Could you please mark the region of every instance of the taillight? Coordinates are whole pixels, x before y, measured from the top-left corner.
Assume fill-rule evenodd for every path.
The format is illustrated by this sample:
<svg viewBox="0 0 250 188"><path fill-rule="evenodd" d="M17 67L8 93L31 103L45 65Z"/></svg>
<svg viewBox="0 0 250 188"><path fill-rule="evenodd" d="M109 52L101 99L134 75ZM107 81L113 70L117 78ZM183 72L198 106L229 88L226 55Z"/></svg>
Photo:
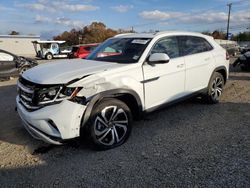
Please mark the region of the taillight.
<svg viewBox="0 0 250 188"><path fill-rule="evenodd" d="M230 58L230 56L228 52L226 50L226 60L229 60Z"/></svg>

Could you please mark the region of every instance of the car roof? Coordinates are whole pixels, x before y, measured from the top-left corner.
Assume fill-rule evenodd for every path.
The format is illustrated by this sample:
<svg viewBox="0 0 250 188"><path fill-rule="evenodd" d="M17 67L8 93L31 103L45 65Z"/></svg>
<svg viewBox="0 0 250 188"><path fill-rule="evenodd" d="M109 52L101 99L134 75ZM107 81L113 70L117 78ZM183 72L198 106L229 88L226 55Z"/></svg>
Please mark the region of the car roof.
<svg viewBox="0 0 250 188"><path fill-rule="evenodd" d="M67 42L65 41L32 41L32 43L40 44L49 43L56 43L61 44Z"/></svg>
<svg viewBox="0 0 250 188"><path fill-rule="evenodd" d="M14 56L18 56L14 54L8 51L7 51L0 49L0 52L3 52Z"/></svg>
<svg viewBox="0 0 250 188"><path fill-rule="evenodd" d="M157 36L172 35L186 35L202 37L211 37L207 35L206 35L196 32L180 31L160 31L162 32L148 33L129 33L119 34L114 37L117 38L153 38Z"/></svg>
<svg viewBox="0 0 250 188"><path fill-rule="evenodd" d="M93 46L97 46L101 43L92 43L88 44L83 44L75 45L72 47L86 47Z"/></svg>

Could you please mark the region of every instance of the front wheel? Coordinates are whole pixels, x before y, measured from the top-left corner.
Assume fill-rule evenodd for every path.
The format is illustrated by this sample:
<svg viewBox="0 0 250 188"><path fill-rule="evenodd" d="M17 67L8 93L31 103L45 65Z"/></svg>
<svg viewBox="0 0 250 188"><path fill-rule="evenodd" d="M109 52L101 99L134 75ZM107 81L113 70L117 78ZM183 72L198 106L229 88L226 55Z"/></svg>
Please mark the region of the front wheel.
<svg viewBox="0 0 250 188"><path fill-rule="evenodd" d="M92 142L98 149L104 150L113 148L122 145L126 141L130 134L131 130L132 117L131 112L128 106L123 102L119 100L115 99L105 99L98 103L94 108L90 118L89 125L89 129L90 138Z"/></svg>
<svg viewBox="0 0 250 188"><path fill-rule="evenodd" d="M48 60L52 60L53 59L53 55L50 53L49 52L46 56L47 61Z"/></svg>
<svg viewBox="0 0 250 188"><path fill-rule="evenodd" d="M221 98L223 88L225 83L224 78L222 74L218 72L216 72L213 74L208 86L208 91L205 97L207 102L211 104L215 104L219 102L220 96Z"/></svg>

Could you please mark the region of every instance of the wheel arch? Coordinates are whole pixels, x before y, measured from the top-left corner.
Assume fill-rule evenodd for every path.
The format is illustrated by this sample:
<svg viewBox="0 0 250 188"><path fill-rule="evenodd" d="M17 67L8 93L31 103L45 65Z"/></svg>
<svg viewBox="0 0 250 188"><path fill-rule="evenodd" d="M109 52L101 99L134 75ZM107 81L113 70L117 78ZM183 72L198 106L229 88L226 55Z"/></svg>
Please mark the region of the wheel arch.
<svg viewBox="0 0 250 188"><path fill-rule="evenodd" d="M227 81L228 76L227 69L225 66L220 66L216 68L215 68L210 77L208 85L209 85L210 82L214 73L217 72L221 73L224 79L225 84Z"/></svg>
<svg viewBox="0 0 250 188"><path fill-rule="evenodd" d="M90 117L92 111L95 105L103 99L106 98L115 98L120 100L126 104L130 109L133 117L133 119L140 119L142 115L142 104L141 100L139 96L135 91L128 89L114 89L106 91L97 94L90 99L89 101L86 109L83 116L82 121L81 127L84 127L85 125L88 121Z"/></svg>

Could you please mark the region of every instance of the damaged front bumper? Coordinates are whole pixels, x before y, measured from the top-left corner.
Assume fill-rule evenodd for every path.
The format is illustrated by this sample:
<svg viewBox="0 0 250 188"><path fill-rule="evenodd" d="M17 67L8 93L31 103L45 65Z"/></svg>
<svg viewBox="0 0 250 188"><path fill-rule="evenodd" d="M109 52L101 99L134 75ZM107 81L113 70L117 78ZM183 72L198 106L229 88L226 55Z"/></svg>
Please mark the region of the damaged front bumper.
<svg viewBox="0 0 250 188"><path fill-rule="evenodd" d="M39 139L51 144L62 144L63 140L71 139L80 136L80 129L83 115L86 109L86 106L81 104L75 103L68 100L65 100L57 104L50 105L34 111L28 111L23 105L20 101L19 95L16 98L17 111L23 122L24 126L28 131L34 138Z"/></svg>

